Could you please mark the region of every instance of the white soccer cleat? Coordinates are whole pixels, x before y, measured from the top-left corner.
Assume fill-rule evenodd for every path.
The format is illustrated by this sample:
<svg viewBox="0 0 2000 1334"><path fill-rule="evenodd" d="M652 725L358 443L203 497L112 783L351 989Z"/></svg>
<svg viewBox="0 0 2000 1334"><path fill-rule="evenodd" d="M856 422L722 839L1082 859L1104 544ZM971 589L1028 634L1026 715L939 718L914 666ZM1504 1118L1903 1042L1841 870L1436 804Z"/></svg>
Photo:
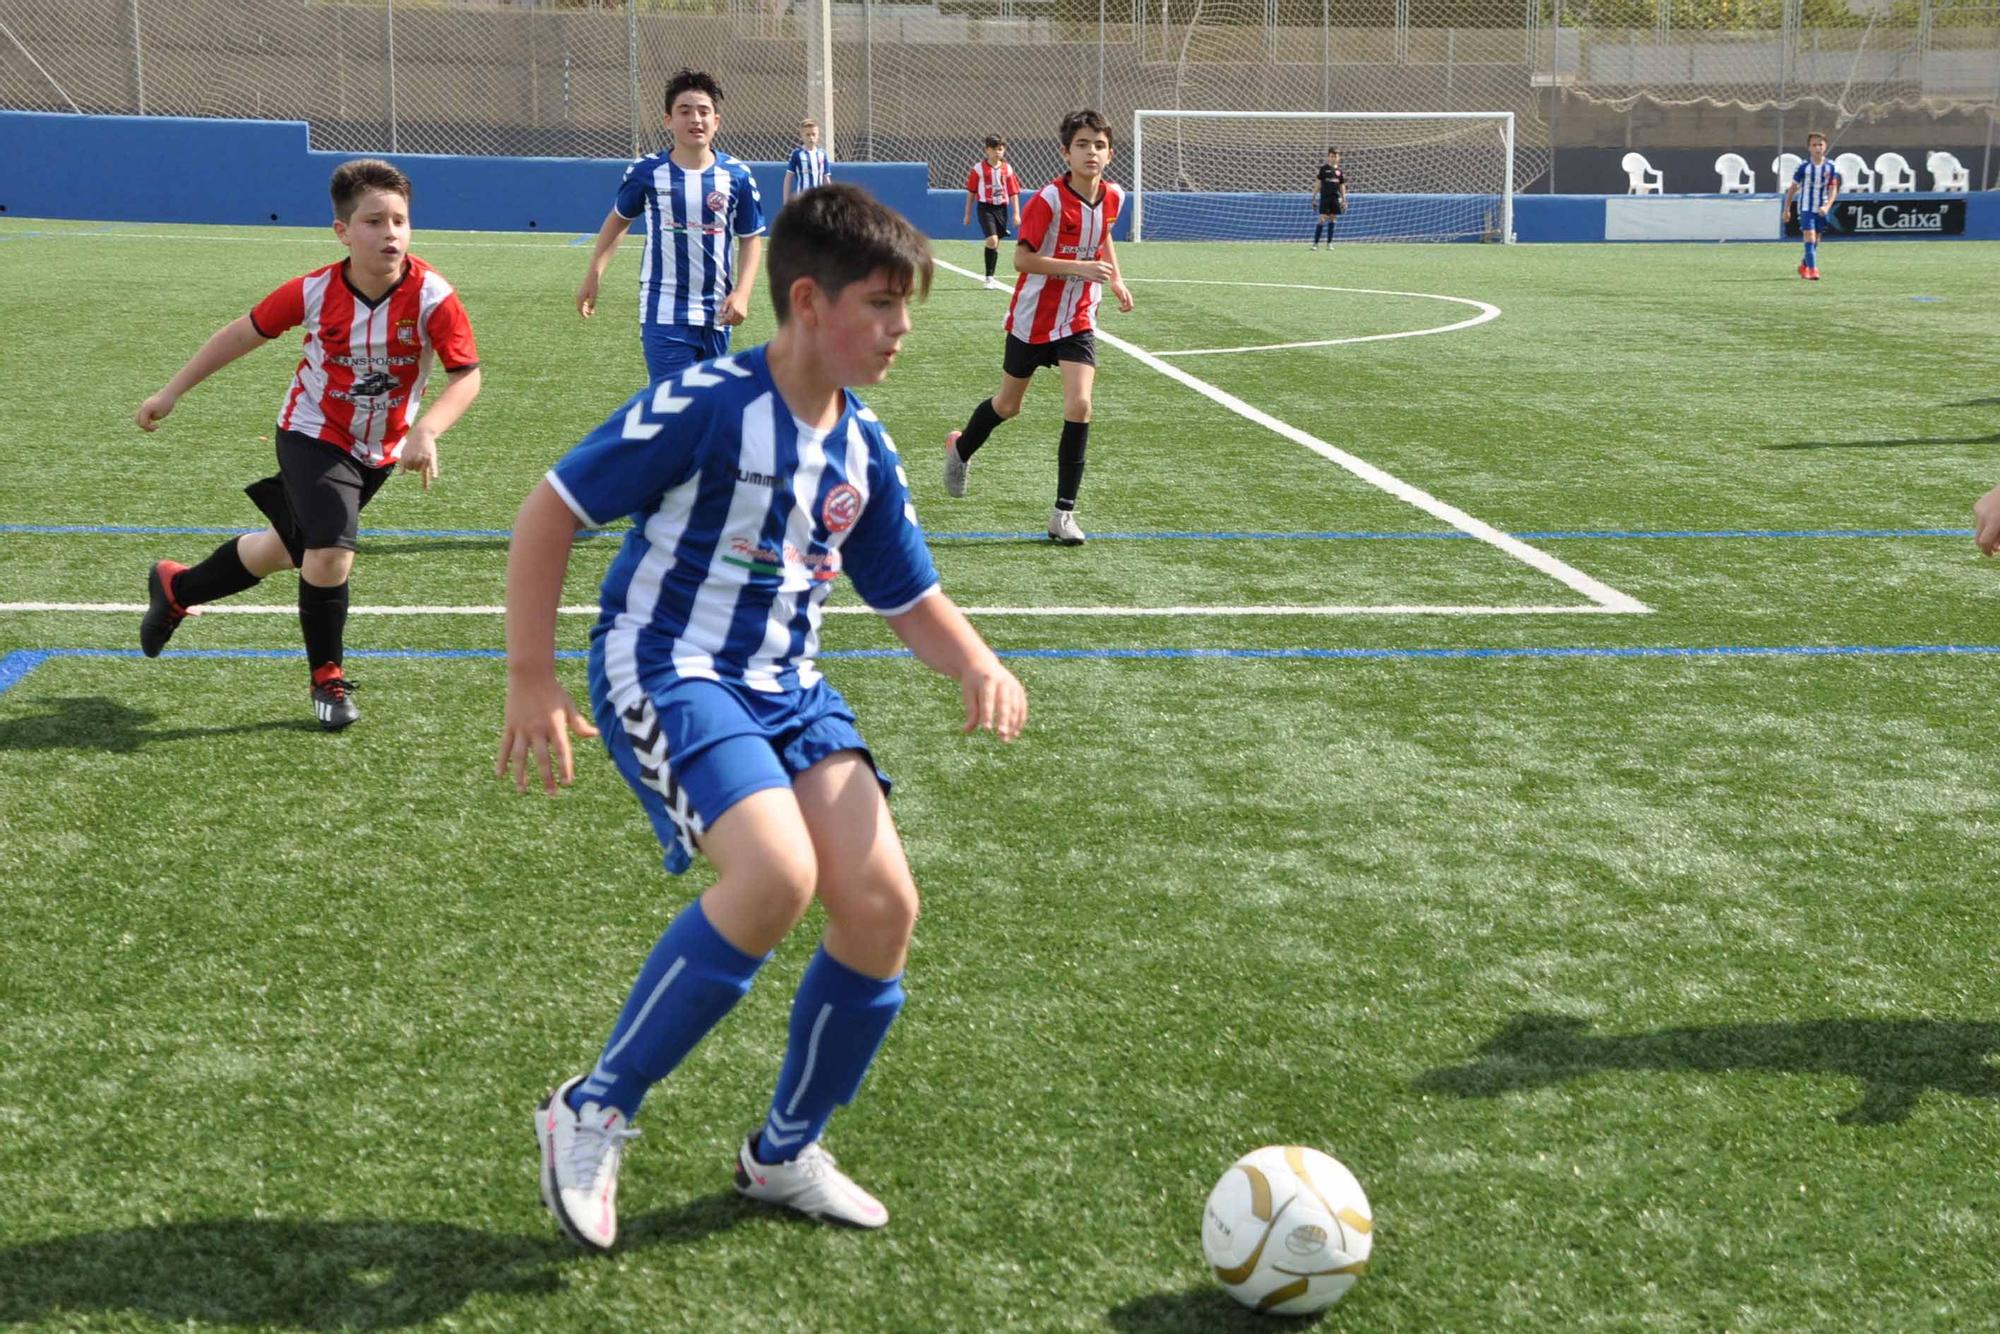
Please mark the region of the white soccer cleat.
<svg viewBox="0 0 2000 1334"><path fill-rule="evenodd" d="M959 455L956 445L962 432L954 431L947 435L943 473L943 484L947 495L955 498L962 497L965 493L970 462Z"/></svg>
<svg viewBox="0 0 2000 1334"><path fill-rule="evenodd" d="M985 287L990 290L1002 290L1002 285L995 276L986 276L984 283Z"/></svg>
<svg viewBox="0 0 2000 1334"><path fill-rule="evenodd" d="M1086 540L1086 536L1078 524L1073 510L1054 508L1051 512L1048 527L1048 536L1053 540L1065 546L1082 545Z"/></svg>
<svg viewBox="0 0 2000 1334"><path fill-rule="evenodd" d="M751 1150L751 1140L746 1140L740 1150L734 1179L737 1192L751 1199L789 1208L821 1221L861 1229L882 1228L889 1220L885 1207L838 1168L835 1158L817 1142L808 1145L795 1159L775 1165L758 1162Z"/></svg>
<svg viewBox="0 0 2000 1334"><path fill-rule="evenodd" d="M617 1181L624 1143L638 1135L618 1109L587 1101L581 1113L570 1109L566 1094L583 1079L581 1075L564 1082L538 1106L535 1129L541 1150L541 1191L544 1202L565 1233L581 1245L600 1252L609 1250L615 1242Z"/></svg>

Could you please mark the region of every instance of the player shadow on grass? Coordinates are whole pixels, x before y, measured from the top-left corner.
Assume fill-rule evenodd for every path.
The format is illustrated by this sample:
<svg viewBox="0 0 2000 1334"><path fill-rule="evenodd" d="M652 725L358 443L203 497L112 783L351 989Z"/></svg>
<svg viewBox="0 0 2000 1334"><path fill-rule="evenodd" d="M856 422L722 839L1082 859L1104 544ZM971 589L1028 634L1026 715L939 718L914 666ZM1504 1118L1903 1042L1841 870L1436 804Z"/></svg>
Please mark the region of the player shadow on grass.
<svg viewBox="0 0 2000 1334"><path fill-rule="evenodd" d="M52 710L0 721L0 751L53 750L94 750L117 754L131 753L157 743L267 731L320 731L317 720L308 716L222 726L148 729L161 716L105 697L76 697L39 698L35 704Z"/></svg>
<svg viewBox="0 0 2000 1334"><path fill-rule="evenodd" d="M1790 451L1832 449L1870 449L1927 446L1947 446L1993 444L2000 443L2000 431L1981 436L1941 437L1838 441L1801 441L1760 445L1759 449L1775 451Z"/></svg>
<svg viewBox="0 0 2000 1334"><path fill-rule="evenodd" d="M1560 1015L1519 1014L1479 1049L1471 1064L1429 1071L1415 1081L1416 1089L1465 1097L1493 1097L1512 1090L1544 1087L1606 1071L1775 1072L1842 1075L1862 1083L1861 1100L1837 1117L1844 1124L1872 1125L1900 1122L1909 1116L1924 1093L1935 1091L2000 1100L2000 1024L1943 1020L1838 1019L1683 1027L1629 1035L1592 1035L1585 1020Z"/></svg>
<svg viewBox="0 0 2000 1334"><path fill-rule="evenodd" d="M0 1250L0 1323L52 1327L95 1316L144 1316L175 1324L208 1323L313 1330L398 1328L448 1317L475 1296L555 1297L563 1290L566 1267L596 1261L559 1236L505 1235L449 1224L362 1220L339 1222L266 1219L227 1219L170 1223L69 1236ZM750 1207L730 1192L718 1192L671 1210L629 1217L621 1228L620 1251L691 1244L753 1216ZM526 1328L538 1323L531 1311L511 1313Z"/></svg>
<svg viewBox="0 0 2000 1334"><path fill-rule="evenodd" d="M1156 1294L1126 1302L1106 1313L1107 1323L1114 1329L1135 1334L1170 1334L1175 1331L1204 1334L1209 1331L1261 1331L1266 1334L1275 1329L1310 1329L1320 1325L1324 1315L1275 1318L1248 1310L1212 1283L1180 1292Z"/></svg>

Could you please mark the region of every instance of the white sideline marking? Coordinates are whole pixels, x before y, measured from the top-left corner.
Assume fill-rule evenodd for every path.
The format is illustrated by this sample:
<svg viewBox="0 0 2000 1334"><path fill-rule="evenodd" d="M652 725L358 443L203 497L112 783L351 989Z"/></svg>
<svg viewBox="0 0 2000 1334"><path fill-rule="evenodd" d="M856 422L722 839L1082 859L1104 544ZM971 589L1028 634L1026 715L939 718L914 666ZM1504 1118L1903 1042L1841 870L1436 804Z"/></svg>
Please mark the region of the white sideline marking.
<svg viewBox="0 0 2000 1334"><path fill-rule="evenodd" d="M1369 463L1271 415L1165 361L1137 345L1098 328L1096 338L1124 352L1154 370L1243 417L1320 455L1363 481L1530 566L1588 598L1602 612L1649 615L1652 608L1547 553L1513 537ZM982 284L983 276L938 258L936 264Z"/></svg>
<svg viewBox="0 0 2000 1334"><path fill-rule="evenodd" d="M1059 607L960 607L967 616L1050 617L1202 617L1416 615L1495 616L1520 615L1566 615L1620 613L1624 608L1600 605L1453 605L1399 604L1395 605L1324 605L1132 607L1083 606ZM406 616L503 616L504 605L372 605L351 607L349 615ZM0 603L0 613L139 614L148 609L145 603L24 602ZM289 604L209 604L196 609L193 615L297 615L296 606ZM825 605L824 614L875 615L873 609L863 605ZM597 616L599 607L587 604L559 607L558 614L568 616Z"/></svg>
<svg viewBox="0 0 2000 1334"><path fill-rule="evenodd" d="M1452 332L1481 325L1501 316L1501 309L1484 301L1441 294L1352 288L1311 284L1274 283L1242 281L1145 278L1128 280L1136 282L1189 285L1213 285L1380 295L1436 300L1470 306L1481 312L1473 317L1443 326L1379 334L1272 344L1156 352L1159 357L1177 357L1315 348L1419 337Z"/></svg>

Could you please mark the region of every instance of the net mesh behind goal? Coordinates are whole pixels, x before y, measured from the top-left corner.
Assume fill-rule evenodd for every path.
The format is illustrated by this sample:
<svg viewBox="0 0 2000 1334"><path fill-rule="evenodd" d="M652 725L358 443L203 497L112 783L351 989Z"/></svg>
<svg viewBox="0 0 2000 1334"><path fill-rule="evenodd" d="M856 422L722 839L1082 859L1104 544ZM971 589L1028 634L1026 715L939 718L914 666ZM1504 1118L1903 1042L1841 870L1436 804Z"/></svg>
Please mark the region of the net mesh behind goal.
<svg viewBox="0 0 2000 1334"><path fill-rule="evenodd" d="M1290 115L1271 113L1199 114L1144 110L1138 114L1135 147L1140 238L1144 240L1307 240L1312 236L1319 210L1318 170L1329 147L1341 149L1347 207L1334 228L1338 240L1413 241L1504 240L1508 229L1510 122L1503 113L1395 117L1349 113Z"/></svg>

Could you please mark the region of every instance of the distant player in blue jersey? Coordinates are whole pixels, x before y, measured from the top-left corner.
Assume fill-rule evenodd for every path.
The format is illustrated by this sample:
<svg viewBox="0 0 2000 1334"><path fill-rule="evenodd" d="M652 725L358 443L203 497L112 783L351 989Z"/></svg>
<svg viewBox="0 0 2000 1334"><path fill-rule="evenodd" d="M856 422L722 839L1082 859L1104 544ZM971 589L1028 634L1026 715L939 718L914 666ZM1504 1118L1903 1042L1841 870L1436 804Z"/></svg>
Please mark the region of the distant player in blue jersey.
<svg viewBox="0 0 2000 1334"><path fill-rule="evenodd" d="M800 145L791 153L783 183L783 201L788 202L794 195L831 181L829 155L818 147L820 131L816 121L807 118L800 123Z"/></svg>
<svg viewBox="0 0 2000 1334"><path fill-rule="evenodd" d="M939 586L896 451L881 423L846 387L881 381L910 329L909 295L932 276L930 247L908 222L851 184L806 192L777 215L769 258L778 332L768 345L698 365L635 396L553 467L520 509L508 571L508 697L496 771L523 791L536 775L549 794L574 777L568 734L599 735L651 819L673 873L705 853L717 879L672 921L644 964L594 1068L561 1083L536 1112L544 1201L571 1238L600 1251L615 1242L617 1170L642 1099L746 993L756 972L817 897L826 912L825 934L799 985L769 1116L737 1152L737 1191L830 1222L871 1229L887 1223L885 1207L837 1168L818 1140L834 1109L852 1100L903 999L901 977L919 900L885 797L888 788L846 703L813 665L823 604L841 572L923 663L960 683L967 732L983 727L1010 742L1026 720L1025 693ZM588 665L594 728L558 683L554 663L556 613L575 533L625 515L633 524L605 579Z"/></svg>
<svg viewBox="0 0 2000 1334"><path fill-rule="evenodd" d="M747 165L712 149L712 141L720 123L721 90L714 77L684 68L666 84L664 121L674 140L672 149L636 159L628 168L601 229L575 301L586 320L594 313L603 272L632 223L643 213L648 224L639 282L642 344L650 379L657 381L728 350L731 329L745 320L760 260L765 222L759 192Z"/></svg>
<svg viewBox="0 0 2000 1334"><path fill-rule="evenodd" d="M1784 202L1785 220L1789 221L1796 207L1804 243L1804 252L1798 271L1801 278L1816 280L1820 278L1816 258L1820 232L1826 228L1842 184L1838 170L1826 159L1828 139L1822 132L1814 131L1807 136L1808 160L1800 165L1787 189Z"/></svg>

